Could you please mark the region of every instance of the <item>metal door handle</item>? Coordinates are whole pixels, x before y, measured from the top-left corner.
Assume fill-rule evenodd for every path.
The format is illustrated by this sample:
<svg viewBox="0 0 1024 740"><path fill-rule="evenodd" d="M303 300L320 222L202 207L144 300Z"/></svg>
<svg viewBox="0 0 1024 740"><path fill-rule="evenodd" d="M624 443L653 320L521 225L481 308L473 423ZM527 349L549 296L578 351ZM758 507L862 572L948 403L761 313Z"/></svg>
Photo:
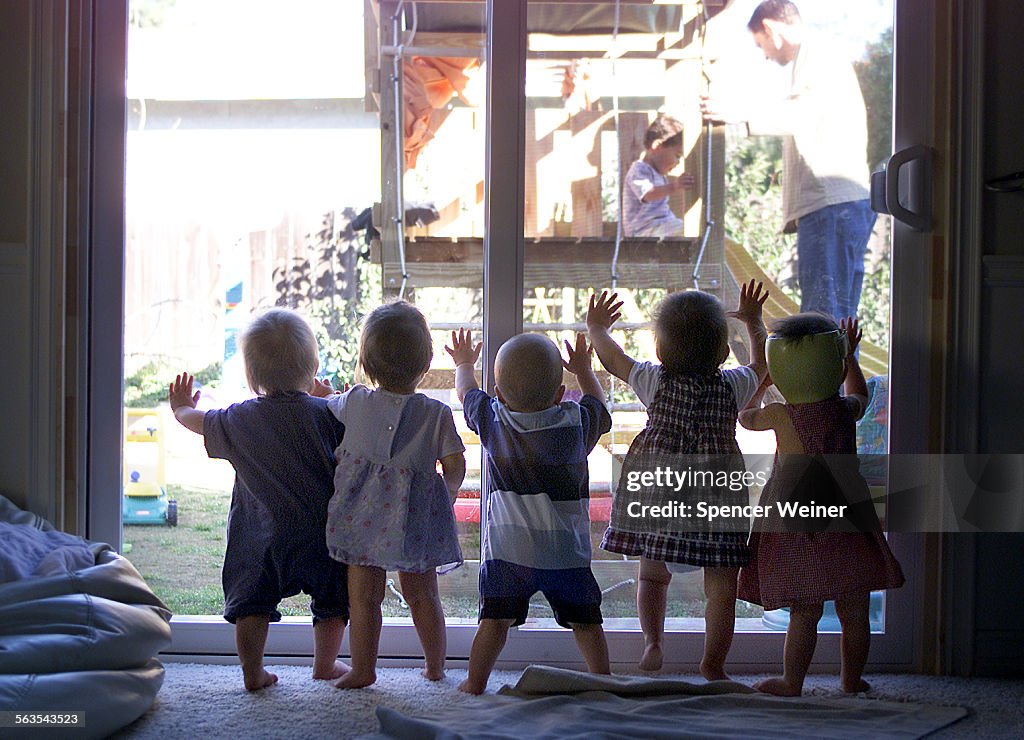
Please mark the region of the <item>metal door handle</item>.
<svg viewBox="0 0 1024 740"><path fill-rule="evenodd" d="M892 154L883 169L871 174L871 206L876 212L889 214L916 231L927 231L931 229L932 213L932 192L933 150L925 145L914 145ZM900 192L901 172L905 172L903 193Z"/></svg>

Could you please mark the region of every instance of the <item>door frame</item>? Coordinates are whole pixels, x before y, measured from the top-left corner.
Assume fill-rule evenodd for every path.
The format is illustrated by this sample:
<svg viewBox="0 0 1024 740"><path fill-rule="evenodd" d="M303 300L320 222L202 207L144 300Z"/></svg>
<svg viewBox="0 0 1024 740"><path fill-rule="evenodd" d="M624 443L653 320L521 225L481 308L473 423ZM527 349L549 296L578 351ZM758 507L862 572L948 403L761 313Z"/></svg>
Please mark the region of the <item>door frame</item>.
<svg viewBox="0 0 1024 740"><path fill-rule="evenodd" d="M79 186L88 206L88 242L83 321L85 370L80 388L88 408L81 418L82 460L87 472L83 497L86 535L121 547L121 414L99 413L102 409L121 408L123 367L124 163L127 1L84 4L91 9L79 52L92 71L93 86L82 112L90 157L90 177ZM891 407L890 450L894 453L930 451L943 410L932 387L944 377L935 362L936 319L942 307L933 268L947 241L948 226L943 218L939 231L917 234L896 223L893 230L893 279L901 288L893 293L891 346L898 348L891 362ZM486 231L485 303L496 320L485 333L485 382L492 383L493 357L499 344L521 328L522 268L525 257L522 223L522 144L525 137L524 100L508 115L488 116L489 141L503 141L502 147L487 147L487 222L511 227ZM936 82L937 59L935 39L957 32L943 12L948 0L935 0L929 8L899 0L895 4L895 63L894 144L897 149L912 143L928 143L938 151L937 162L950 161L951 142L941 140L938 95L947 93ZM892 534L891 544L907 575L908 585L887 595L887 633L874 636L869 670L913 670L920 665L926 618L924 606L925 542L922 535ZM489 74L489 84L520 87L525 74L525 32L492 38L491 28L508 28L509 19L525 19L527 0L487 0L489 59L505 59L511 66ZM502 660L503 666L537 661L575 666L581 662L570 635L562 630L514 629ZM229 628L222 620L175 617L172 653L210 656L234 654ZM758 669L780 662L783 634L741 633L736 636L731 663L737 670ZM266 654L281 657L309 655L311 642L309 625L286 620L272 629ZM702 633L673 633L666 636L671 669L690 669L699 659ZM387 625L382 636L390 658L409 659L421 653L411 625ZM633 664L642 642L639 631L608 633L613 664ZM838 666L838 635L822 634L813 670L835 670ZM455 661L467 656L474 628L471 624L449 626L449 651ZM939 195L948 175L940 165ZM521 276L514 285L507 281L509 274Z"/></svg>

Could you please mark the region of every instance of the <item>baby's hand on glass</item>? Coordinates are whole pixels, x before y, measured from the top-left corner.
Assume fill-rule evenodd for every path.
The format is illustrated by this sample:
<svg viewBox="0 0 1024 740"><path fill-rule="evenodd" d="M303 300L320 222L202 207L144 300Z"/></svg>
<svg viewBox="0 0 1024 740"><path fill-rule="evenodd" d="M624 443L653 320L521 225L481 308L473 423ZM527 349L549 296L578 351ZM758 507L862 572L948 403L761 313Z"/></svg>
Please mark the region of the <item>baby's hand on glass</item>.
<svg viewBox="0 0 1024 740"><path fill-rule="evenodd" d="M763 306L769 295L762 282L756 282L752 279L747 283L742 285L737 309L730 311L727 315L745 322L761 321Z"/></svg>
<svg viewBox="0 0 1024 740"><path fill-rule="evenodd" d="M856 349L862 338L862 330L860 329L858 320L852 317L848 317L840 321L840 330L845 333L847 340L847 357L853 357Z"/></svg>
<svg viewBox="0 0 1024 740"><path fill-rule="evenodd" d="M620 317L620 312L623 302L618 300L617 292L609 295L607 291L602 291L601 295L592 294L586 318L587 329L598 328L609 329Z"/></svg>
<svg viewBox="0 0 1024 740"><path fill-rule="evenodd" d="M202 392L198 391L193 392L194 376L189 375L186 371L176 376L175 382L170 384L168 398L172 412L178 408L185 407L195 408Z"/></svg>
<svg viewBox="0 0 1024 740"><path fill-rule="evenodd" d="M314 378L311 390L310 395L317 397L327 397L342 392L335 390L329 378ZM346 383L344 390L349 389Z"/></svg>
<svg viewBox="0 0 1024 740"><path fill-rule="evenodd" d="M593 348L588 343L586 335L582 332L577 332L576 337L575 346L567 340L564 341L568 356L568 361L563 361L563 367L569 372L577 376L592 369L592 360Z"/></svg>
<svg viewBox="0 0 1024 740"><path fill-rule="evenodd" d="M445 346L445 350L452 358L456 366L468 363L474 366L479 357L482 347L482 343L478 343L474 346L472 340L472 335L471 331L465 329L461 329L457 332L452 330L452 347Z"/></svg>

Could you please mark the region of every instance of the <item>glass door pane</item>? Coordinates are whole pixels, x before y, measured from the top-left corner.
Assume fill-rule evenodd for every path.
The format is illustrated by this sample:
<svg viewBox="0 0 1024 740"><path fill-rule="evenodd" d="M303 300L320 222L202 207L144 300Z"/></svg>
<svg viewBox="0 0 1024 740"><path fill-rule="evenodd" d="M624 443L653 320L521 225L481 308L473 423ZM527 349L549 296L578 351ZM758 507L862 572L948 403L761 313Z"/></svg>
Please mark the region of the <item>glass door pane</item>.
<svg viewBox="0 0 1024 740"><path fill-rule="evenodd" d="M234 1L160 3L132 0L129 36L126 216L127 220L125 335L124 543L130 558L176 615L218 615L223 607L220 577L233 476L229 463L208 458L201 438L176 423L166 401L168 384L180 371L194 372L201 391L199 409L221 408L250 397L237 345L238 334L255 314L272 306L289 306L303 314L314 328L320 348L321 372L337 385L352 379L359 318L381 299L381 264L371 259L366 218L380 197L380 137L377 117L365 109L362 5L321 0L283 4ZM299 595L281 604L284 615L308 616L308 598Z"/></svg>
<svg viewBox="0 0 1024 740"><path fill-rule="evenodd" d="M781 65L755 46L745 24L757 2L734 6L713 19L709 25L708 44L718 58L713 65L709 92L723 107L750 111L752 123L725 126L724 194L726 259L734 285L755 279L770 287L771 295L765 306L766 323L817 306L802 287L795 224L786 226L784 136L753 135L789 95L804 114L799 135L808 149L808 121L814 114L815 98L799 101L799 89L809 89L821 98L825 90L800 87L793 74L793 63ZM830 3L798 2L809 39L807 49L819 48L824 38L833 50L830 58L851 63L864 105L867 129L847 125L843 130L857 150L866 145L865 173L883 167L892 151L893 67L893 1L881 0L852 10ZM846 279L855 295L851 305L864 333L858 357L868 385L869 407L857 426L857 450L862 459L862 469L884 524L888 427L891 272L891 218L878 215L860 254L850 261L864 272ZM745 453L770 454L775 450L772 432L751 432L738 427L738 438ZM879 591L871 596L871 624L874 632L884 631L885 593ZM759 629L784 630L788 624L787 610L765 613L759 624L745 625ZM828 601L819 631L838 632L839 626L833 604ZM848 98L838 102L856 120L858 101ZM866 182L861 174L852 188L866 198ZM819 139L840 150L838 132ZM828 279L841 280L833 267ZM840 79L835 84L838 89L848 81ZM791 168L790 179L799 171ZM803 276L809 283L812 272Z"/></svg>
<svg viewBox="0 0 1024 740"><path fill-rule="evenodd" d="M782 235L782 138L748 136L745 125L707 127L700 112L702 95L745 101L749 111L784 100L789 94L793 67L767 63L745 26L757 2L735 4L709 18L697 3L681 2L648 7L598 2L568 6L543 2L529 2L529 44L526 85L524 331L544 333L560 344L584 328L587 301L592 292L615 291L624 305L612 336L637 361L657 361L650 321L656 304L670 292L698 289L716 296L729 310L735 307L741 283L761 280L772 294L764 309L768 322L801 311L794 236ZM602 588L608 629L636 629L637 561L600 548L620 459L646 422L646 409L628 385L601 369L598 374L611 406L613 425L590 456L593 569ZM886 0L854 12L808 1L799 5L812 32L830 34L855 71L866 104L868 135L864 172L884 162L890 152L892 77L892 3ZM890 223L878 217L866 249L859 316L866 337L860 354L871 394L869 411L858 427L858 450L878 462L886 451ZM631 214L629 166L644 156L647 127L664 114L678 136L679 159L658 163L666 182L693 180L666 197L665 228L654 229ZM676 572L669 588L666 630L703 630L704 598L701 571ZM737 440L751 468L769 470L776 443L772 432L751 432L737 425ZM737 630L757 632L785 631L789 616L740 601L737 606ZM743 325L730 321L727 368L746 363L749 355ZM550 611L538 600L529 625L551 627ZM881 631L884 600L879 593L872 598L872 628ZM885 469L869 471L873 494L884 496ZM834 611L821 622L822 631L836 630ZM579 398L573 379L566 374L567 398ZM761 488L749 488L750 503L756 505Z"/></svg>
<svg viewBox="0 0 1024 740"><path fill-rule="evenodd" d="M383 267L383 300L400 298L414 303L427 317L434 340L433 363L418 391L450 405L458 430L466 446L467 474L454 507L464 565L440 577L438 583L447 624L477 624L477 580L480 552L480 482L481 454L478 437L467 427L454 384L454 363L443 347L451 344L451 332L464 328L472 331L477 342L482 338L483 316L484 157L486 94L484 63L485 25L483 4L380 3L377 54L369 53L381 81L379 115L381 146L380 236L370 251ZM391 573L384 614L394 622L411 624L408 608L400 597L397 573Z"/></svg>
<svg viewBox="0 0 1024 740"><path fill-rule="evenodd" d="M124 540L134 562L177 614L219 614L219 575L232 476L229 465L207 458L200 439L176 425L164 400L168 381L183 368L198 374L208 409L247 397L235 337L253 312L277 304L303 310L317 329L323 369L339 384L352 379L360 316L384 299L401 296L422 308L435 331L434 363L420 390L450 403L467 448L468 476L455 507L466 566L440 580L448 621L475 621L479 554L479 445L463 422L444 345L452 329L483 327L484 3L411 3L383 2L371 20L357 4L310 0L285 6L227 1L165 4L133 0L130 35L125 342ZM789 73L761 60L745 26L754 3L737 3L708 19L697 2L673 4L530 2L526 89L524 329L562 342L584 328L587 300L594 291L616 290L625 304L614 336L637 360L655 360L650 313L667 292L699 288L733 306L739 282L754 278L770 284L769 317L792 314L799 306L791 237L780 236L781 150L778 140L747 138L738 127L706 129L698 102L709 91L761 99L786 93ZM628 385L600 371L614 423L589 457L592 564L602 590L609 629L635 629L636 561L600 549L620 459L647 419L645 409ZM854 12L807 0L800 6L809 25L843 39L843 51L854 62L867 105L871 167L888 155L892 73L892 1L880 0ZM681 159L668 176L692 175L694 184L668 197L680 230L668 236L639 236L626 225L621 202L629 166L642 154L644 131L660 112L682 123ZM872 407L858 431L861 450L886 452L889 258L888 218L878 218L868 249L860 311L866 339L860 358L872 382ZM669 591L668 630L703 630L703 590L699 572L675 574ZM741 602L737 612L739 630L766 631L786 625ZM773 436L736 430L744 453L772 455ZM403 623L409 616L398 593L388 593L384 614ZM733 328L728 366L746 361L742 332ZM552 627L549 609L538 600L527 626ZM288 614L309 615L302 596L285 606ZM565 376L569 399L580 395L571 377Z"/></svg>

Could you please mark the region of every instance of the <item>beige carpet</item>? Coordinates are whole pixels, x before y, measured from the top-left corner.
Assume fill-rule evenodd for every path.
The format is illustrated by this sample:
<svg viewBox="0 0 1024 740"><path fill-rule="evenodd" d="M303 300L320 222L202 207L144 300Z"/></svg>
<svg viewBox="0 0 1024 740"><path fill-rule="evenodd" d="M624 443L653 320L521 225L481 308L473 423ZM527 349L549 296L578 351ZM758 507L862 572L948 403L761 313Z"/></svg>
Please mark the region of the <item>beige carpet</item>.
<svg viewBox="0 0 1024 740"><path fill-rule="evenodd" d="M522 672L498 671L492 676L489 696L466 697L455 689L466 673L454 668L443 682L431 683L422 679L416 669L382 668L377 685L361 691L338 691L325 682L312 681L307 666L274 666L281 682L267 690L248 695L242 688L240 670L234 666L168 663L164 685L152 710L115 737L129 738L343 738L377 734L381 728L376 713L380 706L402 717L425 717L441 723L476 712L482 713L523 701L493 694L504 684L516 684ZM915 714L939 725L931 737L1024 737L1024 682L901 675L869 675L872 691L856 697L841 696L834 676L810 676L801 705L808 706L807 700L864 716L889 716L890 737L921 737L923 732L903 730L890 718ZM759 715L758 724L750 728L750 736L770 734L770 713ZM930 707L964 707L967 717L953 722L956 713L930 713ZM625 725L618 737L641 737ZM674 677L699 685L703 681L687 676ZM473 737L472 729L463 728L463 734L450 736ZM747 684L757 677L738 676L739 681ZM840 723L834 736L848 735ZM579 726L580 737L596 737ZM901 714L894 704L903 704L909 711ZM520 738L530 737L512 727L511 731ZM686 725L679 725L679 736L686 736Z"/></svg>

